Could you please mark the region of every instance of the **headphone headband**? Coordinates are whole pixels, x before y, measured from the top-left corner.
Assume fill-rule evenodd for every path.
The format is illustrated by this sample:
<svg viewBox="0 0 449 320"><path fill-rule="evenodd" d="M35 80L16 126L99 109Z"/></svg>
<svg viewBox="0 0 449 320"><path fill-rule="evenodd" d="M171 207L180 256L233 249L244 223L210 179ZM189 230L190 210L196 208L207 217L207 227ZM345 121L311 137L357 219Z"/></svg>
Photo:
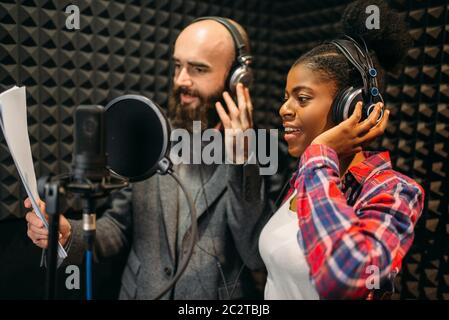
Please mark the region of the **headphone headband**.
<svg viewBox="0 0 449 320"><path fill-rule="evenodd" d="M351 44L353 45L355 44L351 41L343 39L337 39L339 40L334 40L330 42L335 45L359 72L362 78L363 83L364 87L364 90L367 90L369 86L366 75L366 71L361 63L358 61L356 59L357 54L354 54L354 50L351 50ZM353 51L352 53L349 51Z"/></svg>
<svg viewBox="0 0 449 320"><path fill-rule="evenodd" d="M367 46L363 38L359 37L363 46L351 37L346 35L342 38L333 40L329 42L335 46L357 70L362 78L363 83L363 87L354 87L344 88L338 93L334 100L332 108L334 122L338 123L348 118L352 112L356 102L359 100L364 100L363 113L364 116L368 116L372 111L376 102L383 102L383 98L379 92L377 78L377 71L375 68ZM382 110L378 122L383 114Z"/></svg>
<svg viewBox="0 0 449 320"><path fill-rule="evenodd" d="M344 38L340 39L336 39L329 42L335 45L359 72L362 78L364 88L363 89L365 95L368 96L376 97L379 93L377 78L377 71L375 68L367 47L366 43L360 35L361 42L364 44L364 48L361 47L358 42L348 35L344 35Z"/></svg>

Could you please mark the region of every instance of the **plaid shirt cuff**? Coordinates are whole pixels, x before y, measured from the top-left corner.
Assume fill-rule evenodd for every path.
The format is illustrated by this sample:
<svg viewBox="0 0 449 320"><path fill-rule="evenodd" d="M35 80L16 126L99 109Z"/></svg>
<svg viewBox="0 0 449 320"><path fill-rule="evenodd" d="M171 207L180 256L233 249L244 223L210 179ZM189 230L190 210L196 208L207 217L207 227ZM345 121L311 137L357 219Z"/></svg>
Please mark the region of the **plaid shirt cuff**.
<svg viewBox="0 0 449 320"><path fill-rule="evenodd" d="M311 168L311 164L313 168L332 167L338 175L339 173L339 161L338 156L335 150L328 146L321 144L313 144L308 146L301 157L299 165L299 169L298 173L299 175L303 174L306 168Z"/></svg>

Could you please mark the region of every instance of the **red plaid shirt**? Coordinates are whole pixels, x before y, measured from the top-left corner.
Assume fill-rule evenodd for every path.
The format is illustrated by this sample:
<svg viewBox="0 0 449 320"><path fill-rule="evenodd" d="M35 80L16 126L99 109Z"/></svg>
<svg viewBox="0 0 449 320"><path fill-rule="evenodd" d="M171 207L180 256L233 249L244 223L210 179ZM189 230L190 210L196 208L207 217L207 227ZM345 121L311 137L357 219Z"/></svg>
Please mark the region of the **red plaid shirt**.
<svg viewBox="0 0 449 320"><path fill-rule="evenodd" d="M376 283L382 286L392 273L399 271L402 260L413 242L415 225L422 212L424 196L423 188L410 178L393 170L391 164L388 152L364 152L365 160L349 169L344 176L340 178L338 157L334 150L324 145L310 145L303 154L300 160L299 169L291 180L291 187L286 198L290 197L294 187L297 191L297 207L299 223L298 242L303 250L310 269L311 280L322 299L367 298Z"/></svg>

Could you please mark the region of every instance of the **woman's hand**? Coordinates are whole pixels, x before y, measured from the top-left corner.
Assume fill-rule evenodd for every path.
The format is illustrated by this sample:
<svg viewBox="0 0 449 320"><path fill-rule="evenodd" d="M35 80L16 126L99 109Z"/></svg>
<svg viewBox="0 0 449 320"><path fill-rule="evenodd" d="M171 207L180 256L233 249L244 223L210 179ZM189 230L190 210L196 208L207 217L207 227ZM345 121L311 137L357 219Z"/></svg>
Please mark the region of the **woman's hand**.
<svg viewBox="0 0 449 320"><path fill-rule="evenodd" d="M322 144L330 147L335 150L340 157L344 158L355 154L362 151L362 146L372 141L379 136L383 134L387 125L389 116L389 110L385 110L384 114L381 120L376 122L383 107L383 103L380 102L375 105L375 109L371 113L367 119L359 123L362 113L362 102L358 102L351 117L332 128L322 133L313 140L311 144Z"/></svg>

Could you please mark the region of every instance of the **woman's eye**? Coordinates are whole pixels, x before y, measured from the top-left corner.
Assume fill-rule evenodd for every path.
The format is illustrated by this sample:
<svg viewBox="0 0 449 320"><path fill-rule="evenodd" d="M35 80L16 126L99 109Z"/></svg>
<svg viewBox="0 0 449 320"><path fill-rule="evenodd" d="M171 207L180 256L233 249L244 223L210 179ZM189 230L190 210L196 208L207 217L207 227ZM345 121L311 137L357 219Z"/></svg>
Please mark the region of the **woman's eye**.
<svg viewBox="0 0 449 320"><path fill-rule="evenodd" d="M312 99L310 97L300 96L297 98L300 103L303 104L308 102Z"/></svg>

